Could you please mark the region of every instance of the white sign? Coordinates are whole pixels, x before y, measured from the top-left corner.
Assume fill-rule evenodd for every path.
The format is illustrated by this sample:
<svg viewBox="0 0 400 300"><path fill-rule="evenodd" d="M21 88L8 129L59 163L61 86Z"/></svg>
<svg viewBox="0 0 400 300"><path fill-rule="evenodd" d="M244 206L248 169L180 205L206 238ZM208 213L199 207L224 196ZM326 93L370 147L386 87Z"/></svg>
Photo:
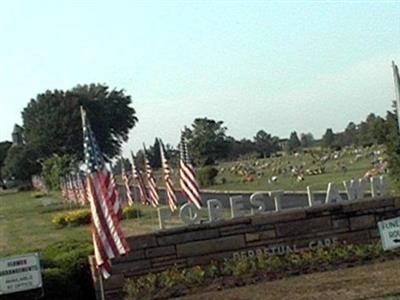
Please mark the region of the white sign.
<svg viewBox="0 0 400 300"><path fill-rule="evenodd" d="M36 252L32 254L27 254L19 256L4 258L0 259L0 295L7 294L29 290L40 288L42 287L42 280L40 268L39 256Z"/></svg>
<svg viewBox="0 0 400 300"><path fill-rule="evenodd" d="M379 222L378 223L379 230L381 238L382 244L384 250L390 250L395 248L400 247L400 217L396 217L396 218L386 220Z"/></svg>

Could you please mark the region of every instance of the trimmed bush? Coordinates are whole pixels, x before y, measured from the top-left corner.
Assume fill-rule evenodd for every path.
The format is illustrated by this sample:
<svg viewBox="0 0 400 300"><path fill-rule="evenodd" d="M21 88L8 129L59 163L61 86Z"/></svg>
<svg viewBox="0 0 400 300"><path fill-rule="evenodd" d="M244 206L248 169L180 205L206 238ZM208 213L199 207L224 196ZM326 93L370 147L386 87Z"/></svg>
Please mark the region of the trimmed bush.
<svg viewBox="0 0 400 300"><path fill-rule="evenodd" d="M58 242L49 246L42 251L41 262L43 270L43 278L45 293L45 299L75 300L82 299L95 299L93 284L90 271L90 267L88 261L88 256L93 253L93 248L91 243L72 240L67 241Z"/></svg>
<svg viewBox="0 0 400 300"><path fill-rule="evenodd" d="M50 300L96 300L88 259L89 255L93 254L93 248L91 243L73 240L58 242L51 245L40 251L41 259L41 265L43 285L44 292L43 297L39 297L41 291L35 290L2 296L1 299L8 300L29 300L33 299Z"/></svg>
<svg viewBox="0 0 400 300"><path fill-rule="evenodd" d="M52 223L56 225L61 227L70 226L77 226L90 224L91 220L91 214L90 209L80 209L78 210L72 211L65 213L56 214L52 220Z"/></svg>
<svg viewBox="0 0 400 300"><path fill-rule="evenodd" d="M135 208L131 207L128 206L123 208L122 218L125 219L134 219L142 216L142 211L141 213L140 209Z"/></svg>
<svg viewBox="0 0 400 300"><path fill-rule="evenodd" d="M42 192L34 192L30 195L34 198L41 198L46 196L46 193Z"/></svg>
<svg viewBox="0 0 400 300"><path fill-rule="evenodd" d="M198 171L197 176L201 186L203 187L210 186L214 184L215 184L215 179L218 174L218 170L216 168L209 166L207 166L202 168Z"/></svg>
<svg viewBox="0 0 400 300"><path fill-rule="evenodd" d="M87 225L91 223L91 214L90 209L86 208L82 208L84 209L80 209L57 214L52 218L52 223L59 227L72 226L76 226ZM133 219L142 216L142 212L138 209L131 207L124 207L122 213L122 219Z"/></svg>

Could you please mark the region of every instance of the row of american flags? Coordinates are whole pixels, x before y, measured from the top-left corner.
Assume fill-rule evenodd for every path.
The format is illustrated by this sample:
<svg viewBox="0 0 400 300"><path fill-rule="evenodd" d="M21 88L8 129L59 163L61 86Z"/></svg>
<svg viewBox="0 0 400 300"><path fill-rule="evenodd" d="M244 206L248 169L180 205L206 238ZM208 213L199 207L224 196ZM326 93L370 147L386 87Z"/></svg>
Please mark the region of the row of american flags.
<svg viewBox="0 0 400 300"><path fill-rule="evenodd" d="M132 161L130 170L126 170L124 158L120 160L121 170L122 187L124 190L123 195L118 195L118 200L122 206L124 202L130 206L136 202L156 208L160 205L160 196L155 174L146 155L147 152L145 148L144 157L145 166L144 173L137 165L134 154L131 152ZM81 171L77 171L66 175L59 180L63 198L66 203L77 205L84 206L89 204L85 183L86 177L85 173ZM199 189L192 164L187 153L187 146L183 144L181 154L182 159L180 165L180 181L181 190L187 200L193 203L197 208L201 208L201 203ZM163 179L165 188L165 196L166 202L172 212L176 211L178 207L176 192L171 174L171 169L167 160L164 145L159 139L161 162ZM109 167L112 181L116 184L115 176ZM138 192L136 196L134 191L135 186Z"/></svg>
<svg viewBox="0 0 400 300"><path fill-rule="evenodd" d="M67 202L79 205L90 205L92 220L92 234L95 260L100 274L105 278L109 278L111 271L111 259L129 252L129 247L121 227L121 215L123 203L123 198L119 194L115 178L111 169L106 162L92 130L85 110L81 108L85 165L85 172L77 172L73 174L69 174L62 178L60 183L63 197ZM144 170L139 169L134 156L131 152L131 170L126 170L122 158L121 163L121 175L126 203L131 206L136 202L156 208L161 204L159 190L154 172L151 167L145 149ZM182 133L179 148L180 152L179 169L179 180L181 191L187 201L200 209L201 205L200 191L195 172L188 150L186 141ZM171 172L164 145L161 140L159 142L163 177L166 199L169 208L173 213L178 207L174 184L172 179ZM134 185L138 192L133 194Z"/></svg>

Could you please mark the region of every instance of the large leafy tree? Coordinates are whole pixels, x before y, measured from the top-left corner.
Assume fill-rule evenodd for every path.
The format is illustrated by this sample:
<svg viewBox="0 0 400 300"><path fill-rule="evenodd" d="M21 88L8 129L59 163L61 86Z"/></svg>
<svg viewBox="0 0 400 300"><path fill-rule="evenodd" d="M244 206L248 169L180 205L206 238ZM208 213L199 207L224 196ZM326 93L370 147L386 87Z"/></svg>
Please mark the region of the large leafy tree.
<svg viewBox="0 0 400 300"><path fill-rule="evenodd" d="M397 190L400 190L400 136L398 124L397 111L396 112L397 106L395 102L393 104L393 112L388 111L386 118L386 129L387 135L385 140L385 144L387 148L387 152L390 171L390 175Z"/></svg>
<svg viewBox="0 0 400 300"><path fill-rule="evenodd" d="M322 138L322 144L323 146L328 148L333 146L335 141L335 136L332 129L330 128L328 128Z"/></svg>
<svg viewBox="0 0 400 300"><path fill-rule="evenodd" d="M157 169L161 167L161 161L160 146L159 141L156 137L153 145L152 145L147 149L146 150L146 155L152 168L156 168Z"/></svg>
<svg viewBox="0 0 400 300"><path fill-rule="evenodd" d="M215 162L215 160L227 157L229 150L229 144L226 134L227 127L223 126L223 121L217 121L206 118L198 118L194 120L191 129L187 128L185 134L188 140L188 144L192 155L198 164L211 164Z"/></svg>
<svg viewBox="0 0 400 300"><path fill-rule="evenodd" d="M259 130L254 138L254 142L258 153L261 157L268 157L273 153L277 152L279 149L279 138L277 137L272 137L271 134L266 133L264 130Z"/></svg>
<svg viewBox="0 0 400 300"><path fill-rule="evenodd" d="M301 143L296 131L292 131L294 132L291 132L288 142L288 150L290 151L294 151L298 150L301 146Z"/></svg>
<svg viewBox="0 0 400 300"><path fill-rule="evenodd" d="M7 141L2 141L4 142L0 142L0 184L1 182L1 170L4 164L4 162L7 156L8 151L12 144L11 142Z"/></svg>
<svg viewBox="0 0 400 300"><path fill-rule="evenodd" d="M115 157L120 151L121 144L128 139L129 130L134 127L137 121L134 108L130 107L131 97L122 90L110 90L106 85L96 84L89 85L79 85L72 89L66 91L56 90L43 93L32 99L26 108L22 112L25 140L36 152L40 158L44 159L56 154L60 155L69 154L76 155L80 160L83 156L82 129L81 125L80 106L84 107L87 111L88 117L100 147L108 159Z"/></svg>
<svg viewBox="0 0 400 300"><path fill-rule="evenodd" d="M310 147L314 145L315 141L314 136L313 137L312 133L302 133L300 136L301 147L304 148Z"/></svg>
<svg viewBox="0 0 400 300"><path fill-rule="evenodd" d="M8 152L7 156L4 162L4 166L2 169L2 174L3 178L10 179L16 179L24 181L30 181L31 176L40 172L40 165L37 160L37 156L34 150L30 147L26 145L15 145L10 148Z"/></svg>

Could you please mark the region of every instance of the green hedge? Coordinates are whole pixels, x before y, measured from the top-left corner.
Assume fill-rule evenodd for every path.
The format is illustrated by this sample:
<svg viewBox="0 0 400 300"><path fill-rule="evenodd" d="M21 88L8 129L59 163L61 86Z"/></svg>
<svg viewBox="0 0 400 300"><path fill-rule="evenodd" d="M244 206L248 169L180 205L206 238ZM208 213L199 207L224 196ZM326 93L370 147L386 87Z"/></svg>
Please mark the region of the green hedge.
<svg viewBox="0 0 400 300"><path fill-rule="evenodd" d="M59 242L54 244L44 249L41 253L41 261L43 270L43 275L45 294L45 299L57 299L64 300L68 299L72 300L79 299L95 299L93 285L88 260L88 256L93 253L93 245L89 242L84 243L80 241L70 240L71 241Z"/></svg>
<svg viewBox="0 0 400 300"><path fill-rule="evenodd" d="M95 296L88 258L93 252L92 243L73 240L67 240L69 241L57 242L41 250L35 252L40 252L43 284L44 293L44 297L37 299L46 300L95 300ZM36 299L40 291L36 291L24 292L0 297L5 300L29 300Z"/></svg>
<svg viewBox="0 0 400 300"><path fill-rule="evenodd" d="M59 227L72 226L88 225L91 221L91 213L89 208L83 208L77 210L60 213L55 215L52 220L52 223ZM133 219L142 216L142 212L138 209L130 207L124 207L122 213L122 219Z"/></svg>

